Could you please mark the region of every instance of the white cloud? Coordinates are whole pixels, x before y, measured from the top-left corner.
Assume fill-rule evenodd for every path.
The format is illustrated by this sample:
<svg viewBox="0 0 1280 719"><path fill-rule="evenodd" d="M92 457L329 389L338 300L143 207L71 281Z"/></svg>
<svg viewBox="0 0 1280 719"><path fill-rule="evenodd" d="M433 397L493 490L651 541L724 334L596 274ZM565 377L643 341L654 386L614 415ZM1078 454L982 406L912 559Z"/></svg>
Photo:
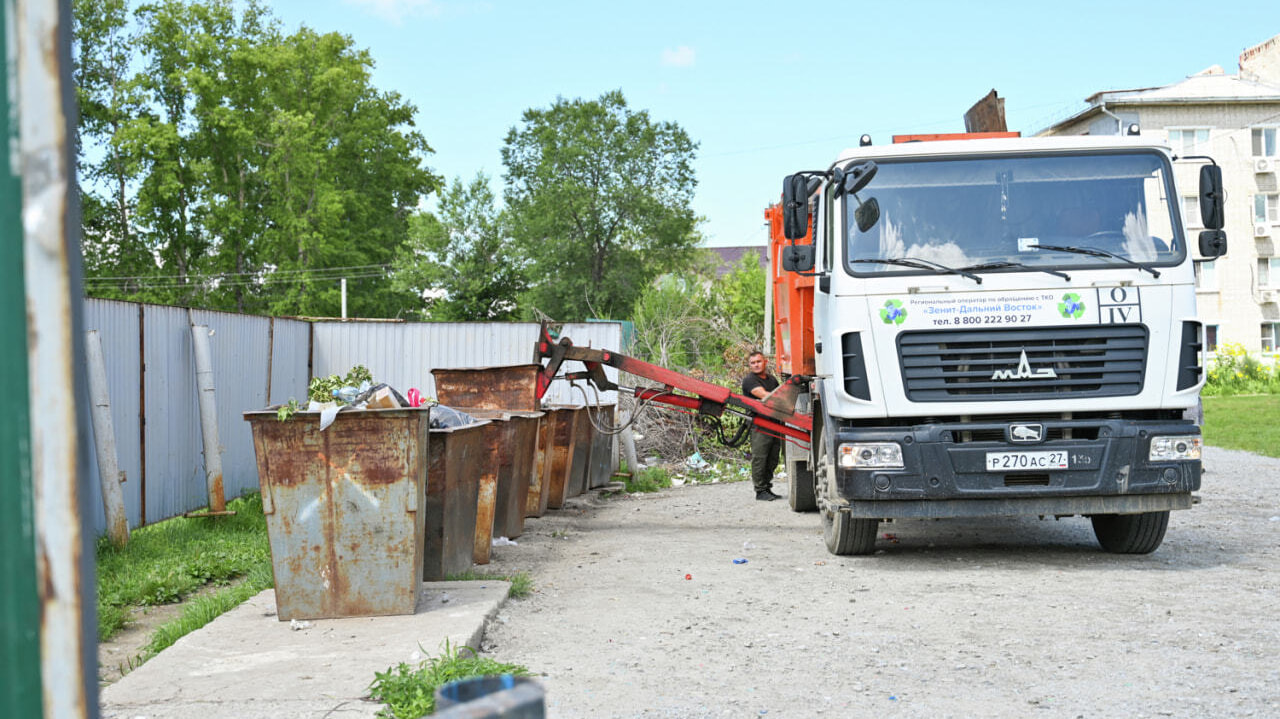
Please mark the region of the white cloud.
<svg viewBox="0 0 1280 719"><path fill-rule="evenodd" d="M673 67L693 67L696 61L696 55L695 50L687 46L681 46L674 49L667 48L662 51L661 57L661 61L664 66Z"/></svg>
<svg viewBox="0 0 1280 719"><path fill-rule="evenodd" d="M368 11L373 15L397 24L406 18L415 16L432 17L440 16L445 10L443 3L436 0L345 0L346 3Z"/></svg>

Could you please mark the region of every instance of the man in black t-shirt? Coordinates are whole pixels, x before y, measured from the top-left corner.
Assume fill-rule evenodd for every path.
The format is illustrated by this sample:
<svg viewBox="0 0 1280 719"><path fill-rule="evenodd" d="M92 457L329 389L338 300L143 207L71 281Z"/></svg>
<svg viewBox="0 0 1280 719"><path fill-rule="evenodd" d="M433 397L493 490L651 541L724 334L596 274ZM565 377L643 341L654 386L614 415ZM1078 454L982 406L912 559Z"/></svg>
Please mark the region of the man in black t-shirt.
<svg viewBox="0 0 1280 719"><path fill-rule="evenodd" d="M752 427L750 440L752 480L757 500L769 501L781 498L771 491L772 478L779 462L782 445L782 439ZM763 353L756 351L748 356L748 365L750 372L742 381L743 394L758 400L762 400L780 385L778 380L767 372L767 361Z"/></svg>

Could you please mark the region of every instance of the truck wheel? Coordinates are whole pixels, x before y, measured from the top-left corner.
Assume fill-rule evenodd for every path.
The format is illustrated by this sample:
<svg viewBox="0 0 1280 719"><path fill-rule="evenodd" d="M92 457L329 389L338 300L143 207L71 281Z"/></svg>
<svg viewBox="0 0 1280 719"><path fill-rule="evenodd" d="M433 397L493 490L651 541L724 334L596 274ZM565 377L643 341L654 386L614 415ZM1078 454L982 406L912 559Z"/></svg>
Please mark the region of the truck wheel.
<svg viewBox="0 0 1280 719"><path fill-rule="evenodd" d="M854 519L848 513L837 510L833 501L817 501L822 521L824 543L831 554L839 556L864 555L873 553L878 524L876 519ZM814 478L819 500L834 498L835 470L827 455L824 428L817 437L818 447L817 470Z"/></svg>
<svg viewBox="0 0 1280 719"><path fill-rule="evenodd" d="M822 510L824 541L829 552L837 556L867 555L873 552L879 522L874 519L851 518L847 512Z"/></svg>
<svg viewBox="0 0 1280 719"><path fill-rule="evenodd" d="M807 461L799 459L794 460L787 456L785 467L789 484L788 502L791 509L796 512L810 512L817 509L814 482L814 474L810 469ZM787 454L791 454L791 445L788 445Z"/></svg>
<svg viewBox="0 0 1280 719"><path fill-rule="evenodd" d="M1160 546L1167 528L1169 517L1169 511L1165 511L1119 515L1092 515L1091 520L1098 543L1108 552L1130 554L1144 554L1151 553Z"/></svg>

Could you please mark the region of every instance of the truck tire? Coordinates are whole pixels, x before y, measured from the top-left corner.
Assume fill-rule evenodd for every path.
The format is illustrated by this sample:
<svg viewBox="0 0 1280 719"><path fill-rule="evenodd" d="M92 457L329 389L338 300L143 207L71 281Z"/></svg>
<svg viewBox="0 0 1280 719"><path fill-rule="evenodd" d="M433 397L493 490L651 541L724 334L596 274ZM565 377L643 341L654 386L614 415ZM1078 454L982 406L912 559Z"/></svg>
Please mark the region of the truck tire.
<svg viewBox="0 0 1280 719"><path fill-rule="evenodd" d="M879 522L874 519L854 519L847 512L823 510L823 531L824 541L829 552L838 556L867 555L873 552Z"/></svg>
<svg viewBox="0 0 1280 719"><path fill-rule="evenodd" d="M1109 552L1127 554L1144 554L1151 553L1160 546L1167 528L1169 517L1169 511L1165 511L1119 515L1091 515L1092 524L1097 539L1102 548Z"/></svg>
<svg viewBox="0 0 1280 719"><path fill-rule="evenodd" d="M814 476L806 460L787 457L785 466L788 480L788 503L791 509L796 512L811 512L817 510L817 504L815 495ZM790 444L786 453L790 455Z"/></svg>
<svg viewBox="0 0 1280 719"><path fill-rule="evenodd" d="M840 512L833 501L816 501L821 517L824 542L829 552L836 556L867 555L873 552L878 526L878 519L853 519L848 512ZM825 428L820 430L817 439L817 465L814 473L815 485L820 496L816 500L826 500L834 497L834 480L835 468L826 454Z"/></svg>

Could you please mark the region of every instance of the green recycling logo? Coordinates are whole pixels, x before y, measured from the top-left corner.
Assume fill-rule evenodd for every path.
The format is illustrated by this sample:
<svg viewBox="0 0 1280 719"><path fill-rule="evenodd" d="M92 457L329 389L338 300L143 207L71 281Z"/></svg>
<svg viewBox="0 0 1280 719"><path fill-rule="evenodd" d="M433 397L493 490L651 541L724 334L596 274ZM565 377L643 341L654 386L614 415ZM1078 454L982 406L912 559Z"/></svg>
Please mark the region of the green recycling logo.
<svg viewBox="0 0 1280 719"><path fill-rule="evenodd" d="M886 301L884 307L880 309L879 313L882 320L885 324L901 325L905 320L907 312L903 307L901 301L896 299L891 299Z"/></svg>
<svg viewBox="0 0 1280 719"><path fill-rule="evenodd" d="M1058 310L1063 318L1078 319L1084 314L1085 306L1078 294L1074 293L1068 293L1063 296L1062 300L1058 305Z"/></svg>

